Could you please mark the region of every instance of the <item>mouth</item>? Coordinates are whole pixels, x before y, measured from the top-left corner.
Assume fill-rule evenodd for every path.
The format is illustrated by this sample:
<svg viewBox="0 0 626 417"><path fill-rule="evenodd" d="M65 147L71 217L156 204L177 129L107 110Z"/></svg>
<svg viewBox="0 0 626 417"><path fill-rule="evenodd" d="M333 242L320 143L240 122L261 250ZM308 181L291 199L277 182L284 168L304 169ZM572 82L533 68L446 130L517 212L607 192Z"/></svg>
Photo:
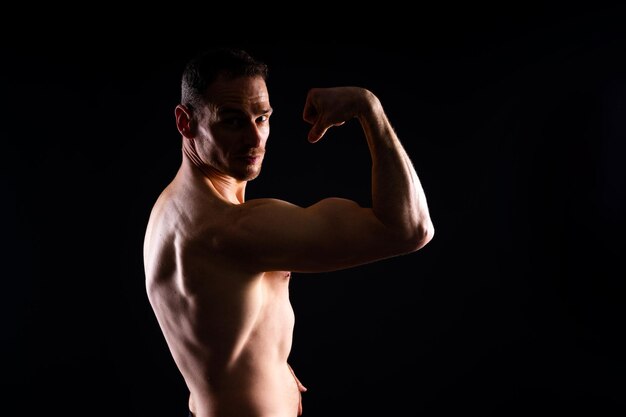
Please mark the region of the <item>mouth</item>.
<svg viewBox="0 0 626 417"><path fill-rule="evenodd" d="M240 156L240 160L241 159L245 160L248 165L254 165L258 163L262 160L263 154L264 153L257 153L253 154L247 154Z"/></svg>

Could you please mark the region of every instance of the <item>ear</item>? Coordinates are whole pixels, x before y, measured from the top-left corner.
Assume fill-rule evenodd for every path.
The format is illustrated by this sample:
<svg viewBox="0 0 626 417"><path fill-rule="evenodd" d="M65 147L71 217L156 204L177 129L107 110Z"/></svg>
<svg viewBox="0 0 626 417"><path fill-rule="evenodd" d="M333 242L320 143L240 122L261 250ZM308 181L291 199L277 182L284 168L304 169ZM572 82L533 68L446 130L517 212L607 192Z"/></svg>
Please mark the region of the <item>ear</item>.
<svg viewBox="0 0 626 417"><path fill-rule="evenodd" d="M193 138L195 135L195 121L189 109L184 105L180 104L176 106L175 111L176 126L181 135L187 138Z"/></svg>

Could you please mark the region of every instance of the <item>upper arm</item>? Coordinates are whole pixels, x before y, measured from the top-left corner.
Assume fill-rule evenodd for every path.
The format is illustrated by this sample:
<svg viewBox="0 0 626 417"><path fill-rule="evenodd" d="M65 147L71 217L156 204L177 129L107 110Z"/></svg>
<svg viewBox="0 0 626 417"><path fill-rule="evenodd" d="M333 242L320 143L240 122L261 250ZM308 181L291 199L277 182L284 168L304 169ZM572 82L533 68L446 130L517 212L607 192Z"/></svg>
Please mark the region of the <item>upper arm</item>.
<svg viewBox="0 0 626 417"><path fill-rule="evenodd" d="M220 246L238 261L244 263L253 271L284 270L306 272L317 272L341 269L371 262L412 251L409 246L378 220L371 209L361 207L353 201L337 198L327 198L307 208L300 207L283 201L271 199L254 200L235 207L234 221L225 230Z"/></svg>

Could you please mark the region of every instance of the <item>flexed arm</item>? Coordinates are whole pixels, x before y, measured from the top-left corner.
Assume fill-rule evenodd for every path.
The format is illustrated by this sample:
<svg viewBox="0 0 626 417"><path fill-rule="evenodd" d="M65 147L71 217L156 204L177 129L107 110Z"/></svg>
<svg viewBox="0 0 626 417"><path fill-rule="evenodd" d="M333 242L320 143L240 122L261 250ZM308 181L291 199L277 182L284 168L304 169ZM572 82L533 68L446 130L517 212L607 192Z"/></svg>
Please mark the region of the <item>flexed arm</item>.
<svg viewBox="0 0 626 417"><path fill-rule="evenodd" d="M313 125L308 135L311 142L319 141L330 127L341 125L354 118L360 120L372 157L372 207L364 207L352 200L336 197L325 198L307 207L301 207L283 200L273 199L254 199L232 207L232 221L226 234L211 237L211 244L221 249L223 257L231 257L251 271L274 271L319 272L348 268L416 251L431 241L434 232L424 192L411 162L388 120L378 99L368 90L356 87L314 88L308 94L304 109L304 119Z"/></svg>
<svg viewBox="0 0 626 417"><path fill-rule="evenodd" d="M304 120L312 124L308 139L313 143L321 139L330 127L339 126L353 118L358 118L365 134L372 159L372 193L373 211L378 220L382 223L402 241L407 241L407 252L420 249L433 238L434 231L424 191L412 163L390 123L378 98L368 90L358 87L312 88L307 97L303 114Z"/></svg>

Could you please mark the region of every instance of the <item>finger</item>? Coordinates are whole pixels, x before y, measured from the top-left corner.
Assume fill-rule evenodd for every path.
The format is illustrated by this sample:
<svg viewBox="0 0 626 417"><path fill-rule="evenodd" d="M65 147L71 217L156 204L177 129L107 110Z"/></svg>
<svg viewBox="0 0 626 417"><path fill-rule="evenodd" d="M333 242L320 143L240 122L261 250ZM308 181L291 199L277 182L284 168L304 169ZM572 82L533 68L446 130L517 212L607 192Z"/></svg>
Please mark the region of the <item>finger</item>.
<svg viewBox="0 0 626 417"><path fill-rule="evenodd" d="M320 140L324 135L330 126L325 126L320 123L318 122L314 124L314 125L309 132L308 136L308 140L310 143L314 143Z"/></svg>
<svg viewBox="0 0 626 417"><path fill-rule="evenodd" d="M313 124L318 120L319 114L316 107L311 98L311 92L308 93L303 112L303 119L309 123Z"/></svg>
<svg viewBox="0 0 626 417"><path fill-rule="evenodd" d="M307 122L313 124L318 120L319 114L316 109L315 106L307 102L304 109L303 114L303 119Z"/></svg>
<svg viewBox="0 0 626 417"><path fill-rule="evenodd" d="M330 127L337 126L341 126L345 124L345 121L342 121L334 123L323 123L318 120L311 129L309 133L308 138L309 142L314 143L320 140L324 135Z"/></svg>

